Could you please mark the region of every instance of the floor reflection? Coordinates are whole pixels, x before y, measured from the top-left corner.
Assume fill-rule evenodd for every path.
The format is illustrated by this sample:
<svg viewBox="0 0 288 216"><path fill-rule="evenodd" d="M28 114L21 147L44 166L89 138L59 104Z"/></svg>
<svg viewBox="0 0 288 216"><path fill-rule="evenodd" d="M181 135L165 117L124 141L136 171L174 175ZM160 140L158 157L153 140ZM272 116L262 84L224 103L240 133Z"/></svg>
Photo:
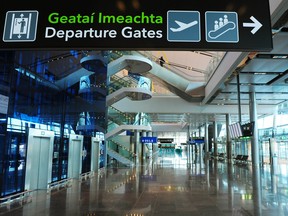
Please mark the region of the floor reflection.
<svg viewBox="0 0 288 216"><path fill-rule="evenodd" d="M39 191L33 197L33 201L23 205L4 207L0 208L2 214L15 216L20 215L77 215L134 216L205 215L210 216L253 215L262 216L271 215L276 216L288 215L287 206L288 202L287 173L287 165L264 165L260 167L254 167L249 164L239 165L202 157L198 154L187 154L186 150L178 151L170 149L161 149L158 156L146 160L143 165L130 168L119 168L115 167L103 170L87 180L74 179L69 188L49 193L45 191Z"/></svg>

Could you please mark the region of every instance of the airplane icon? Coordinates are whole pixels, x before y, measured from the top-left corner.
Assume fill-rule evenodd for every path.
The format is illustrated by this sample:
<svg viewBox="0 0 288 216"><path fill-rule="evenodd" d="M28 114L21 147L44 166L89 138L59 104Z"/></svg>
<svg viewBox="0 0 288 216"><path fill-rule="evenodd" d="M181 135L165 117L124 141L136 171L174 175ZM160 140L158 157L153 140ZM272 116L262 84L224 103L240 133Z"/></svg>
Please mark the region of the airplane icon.
<svg viewBox="0 0 288 216"><path fill-rule="evenodd" d="M198 24L198 21L193 21L189 23L186 23L175 20L175 22L180 26L177 28L172 28L171 26L170 30L174 32L180 32L186 29Z"/></svg>

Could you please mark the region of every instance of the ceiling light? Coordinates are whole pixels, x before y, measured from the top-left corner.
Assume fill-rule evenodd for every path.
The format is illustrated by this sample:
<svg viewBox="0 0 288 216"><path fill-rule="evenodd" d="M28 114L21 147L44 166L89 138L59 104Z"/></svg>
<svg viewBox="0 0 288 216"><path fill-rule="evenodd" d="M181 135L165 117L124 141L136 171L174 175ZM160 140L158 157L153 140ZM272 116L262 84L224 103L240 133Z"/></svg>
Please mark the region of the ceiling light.
<svg viewBox="0 0 288 216"><path fill-rule="evenodd" d="M264 72L255 72L254 75L266 75L268 73Z"/></svg>
<svg viewBox="0 0 288 216"><path fill-rule="evenodd" d="M288 56L286 55L273 55L273 57L271 58L276 59L286 59Z"/></svg>

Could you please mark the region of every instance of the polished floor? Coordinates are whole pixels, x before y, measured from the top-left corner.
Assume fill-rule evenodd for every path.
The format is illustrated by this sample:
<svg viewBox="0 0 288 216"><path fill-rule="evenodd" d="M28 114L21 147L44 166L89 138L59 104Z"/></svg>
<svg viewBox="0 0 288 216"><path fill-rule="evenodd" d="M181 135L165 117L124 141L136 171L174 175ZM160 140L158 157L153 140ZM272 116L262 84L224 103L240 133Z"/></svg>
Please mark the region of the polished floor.
<svg viewBox="0 0 288 216"><path fill-rule="evenodd" d="M266 165L256 168L248 164L237 164L211 159L200 159L199 155L187 156L185 152L177 152L168 149L160 151L156 158L146 161L144 165L131 168L108 168L87 179L74 179L68 187L53 191L39 190L32 193L31 197L21 203L13 203L1 207L0 215L23 216L94 216L191 216L218 216L265 215L277 216L288 215L288 168L286 164Z"/></svg>

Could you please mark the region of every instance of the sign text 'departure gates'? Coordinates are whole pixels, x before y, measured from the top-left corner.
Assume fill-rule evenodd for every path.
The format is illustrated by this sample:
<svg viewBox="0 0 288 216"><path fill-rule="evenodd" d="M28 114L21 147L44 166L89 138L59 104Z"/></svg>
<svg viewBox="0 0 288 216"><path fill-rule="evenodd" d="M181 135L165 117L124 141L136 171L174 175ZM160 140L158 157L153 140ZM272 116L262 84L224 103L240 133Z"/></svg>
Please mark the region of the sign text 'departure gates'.
<svg viewBox="0 0 288 216"><path fill-rule="evenodd" d="M45 31L45 38L52 38L54 37L61 38L67 41L73 38L115 38L120 37L133 39L134 38L162 38L163 36L161 30L153 31L155 30L148 30L144 28L140 30L133 30L133 28L129 26L124 26L120 32L117 31L117 29L99 29L99 30L91 28L83 30L58 30L52 27L47 27ZM126 16L118 15L120 16L108 15L104 15L100 12L96 18L94 12L89 16L78 14L75 16L68 16L62 15L62 16L58 13L51 13L48 18L50 24L85 24L89 23L94 24L97 18L97 24L147 24L163 24L163 18L160 16L154 16L153 14L147 15L143 12L139 15L133 16ZM119 37L119 32L121 34Z"/></svg>
<svg viewBox="0 0 288 216"><path fill-rule="evenodd" d="M1 9L1 22L3 33L0 48L5 49L78 49L138 49L187 50L267 51L272 50L272 37L269 4L269 0L235 0L213 1L194 0L170 1L156 0L150 1L144 0L132 1L128 0L122 1L113 0L107 1L101 1L83 0L60 4L54 1L45 4L38 2L27 1L9 5L9 1ZM258 9L261 4L261 10Z"/></svg>

